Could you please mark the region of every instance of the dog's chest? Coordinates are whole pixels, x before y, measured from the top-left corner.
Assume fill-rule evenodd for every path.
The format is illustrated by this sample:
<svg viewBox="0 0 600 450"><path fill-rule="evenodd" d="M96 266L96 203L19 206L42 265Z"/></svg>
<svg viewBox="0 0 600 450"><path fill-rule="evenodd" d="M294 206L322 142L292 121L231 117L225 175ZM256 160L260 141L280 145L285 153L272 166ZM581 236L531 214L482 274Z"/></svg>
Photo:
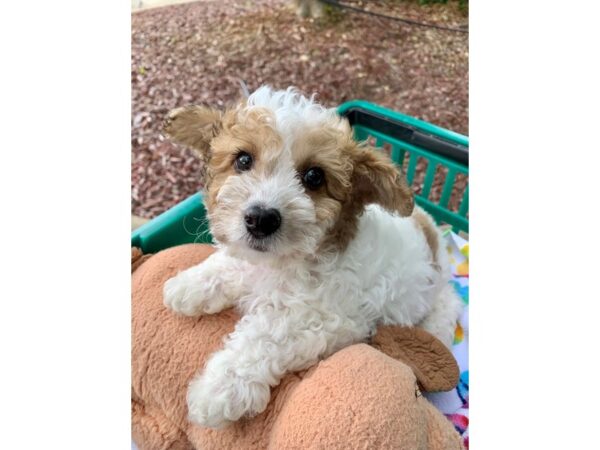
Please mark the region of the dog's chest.
<svg viewBox="0 0 600 450"><path fill-rule="evenodd" d="M272 310L300 310L317 312L321 315L333 314L342 316L355 313L358 305L352 305L360 289L356 279L343 270L337 264L319 265L307 265L299 265L278 267L260 266L253 267L251 275L246 279L250 280L249 294L240 299L239 306L244 313L250 313L265 309Z"/></svg>

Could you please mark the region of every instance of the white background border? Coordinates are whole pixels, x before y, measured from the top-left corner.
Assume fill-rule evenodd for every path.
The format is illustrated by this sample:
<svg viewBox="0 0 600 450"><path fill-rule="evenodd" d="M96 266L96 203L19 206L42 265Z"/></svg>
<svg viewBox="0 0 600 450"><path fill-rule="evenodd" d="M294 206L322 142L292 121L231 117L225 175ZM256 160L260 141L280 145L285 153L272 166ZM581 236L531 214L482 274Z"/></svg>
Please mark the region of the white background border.
<svg viewBox="0 0 600 450"><path fill-rule="evenodd" d="M2 349L0 393L0 449L117 449L130 447L130 7L127 2L40 1L4 2L0 16L0 40L2 59L0 73L1 156L0 165L1 218L0 345Z"/></svg>

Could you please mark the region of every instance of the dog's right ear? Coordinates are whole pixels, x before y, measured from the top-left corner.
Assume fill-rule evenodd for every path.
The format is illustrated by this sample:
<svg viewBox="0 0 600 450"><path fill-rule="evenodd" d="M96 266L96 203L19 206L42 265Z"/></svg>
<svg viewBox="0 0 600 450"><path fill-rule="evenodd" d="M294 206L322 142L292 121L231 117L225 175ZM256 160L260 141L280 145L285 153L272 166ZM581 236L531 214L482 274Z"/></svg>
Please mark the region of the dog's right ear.
<svg viewBox="0 0 600 450"><path fill-rule="evenodd" d="M390 212L396 212L405 217L411 216L414 206L414 196L412 190L397 167L387 156L373 148L355 146L350 150L354 163L354 171L352 176L353 194L353 201L365 205L369 203L377 203Z"/></svg>
<svg viewBox="0 0 600 450"><path fill-rule="evenodd" d="M220 111L201 106L188 106L186 107L178 108L171 111L166 118L163 128L164 133L170 137L175 141L190 147L197 151L203 159L208 159L210 151L210 142L220 131L222 124L222 114Z"/></svg>

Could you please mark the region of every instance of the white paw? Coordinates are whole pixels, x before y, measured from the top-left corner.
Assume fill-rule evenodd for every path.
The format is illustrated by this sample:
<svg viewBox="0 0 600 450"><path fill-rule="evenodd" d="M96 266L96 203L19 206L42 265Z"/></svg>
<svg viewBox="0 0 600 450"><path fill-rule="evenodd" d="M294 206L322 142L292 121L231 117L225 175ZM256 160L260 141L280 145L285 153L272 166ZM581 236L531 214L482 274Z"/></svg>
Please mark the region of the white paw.
<svg viewBox="0 0 600 450"><path fill-rule="evenodd" d="M197 316L203 314L212 314L221 311L228 303L227 299L222 296L217 290L218 284L213 280L199 276L195 276L184 271L166 281L163 288L163 298L165 306L178 313L188 316Z"/></svg>
<svg viewBox="0 0 600 450"><path fill-rule="evenodd" d="M190 421L202 426L212 428L222 428L242 417L251 417L264 411L269 401L270 395L270 388L268 384L246 381L235 375L230 374L222 377L211 377L205 375L195 379L190 385L187 393L188 413Z"/></svg>
<svg viewBox="0 0 600 450"><path fill-rule="evenodd" d="M197 289L194 289L188 276L184 273L180 273L166 281L163 288L163 299L165 306L178 313L190 316L198 315L201 313L200 306L203 300L198 294Z"/></svg>

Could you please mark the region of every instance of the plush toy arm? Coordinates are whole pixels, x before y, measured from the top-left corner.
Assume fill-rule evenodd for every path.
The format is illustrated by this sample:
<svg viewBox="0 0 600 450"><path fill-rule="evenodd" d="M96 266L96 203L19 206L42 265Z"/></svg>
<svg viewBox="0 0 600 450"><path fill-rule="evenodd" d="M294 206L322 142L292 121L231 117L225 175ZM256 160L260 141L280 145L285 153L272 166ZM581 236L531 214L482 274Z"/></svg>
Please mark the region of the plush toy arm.
<svg viewBox="0 0 600 450"><path fill-rule="evenodd" d="M247 293L248 277L247 263L231 257L222 250L217 250L203 262L180 272L165 283L163 293L164 302L167 307L178 313L188 316L196 316L204 314L214 314L234 305L236 300Z"/></svg>
<svg viewBox="0 0 600 450"><path fill-rule="evenodd" d="M443 343L426 331L418 327L380 326L372 340L371 345L389 356L403 362L412 368L423 390L428 392L447 391L452 389L457 385L459 378L459 368L453 355Z"/></svg>

